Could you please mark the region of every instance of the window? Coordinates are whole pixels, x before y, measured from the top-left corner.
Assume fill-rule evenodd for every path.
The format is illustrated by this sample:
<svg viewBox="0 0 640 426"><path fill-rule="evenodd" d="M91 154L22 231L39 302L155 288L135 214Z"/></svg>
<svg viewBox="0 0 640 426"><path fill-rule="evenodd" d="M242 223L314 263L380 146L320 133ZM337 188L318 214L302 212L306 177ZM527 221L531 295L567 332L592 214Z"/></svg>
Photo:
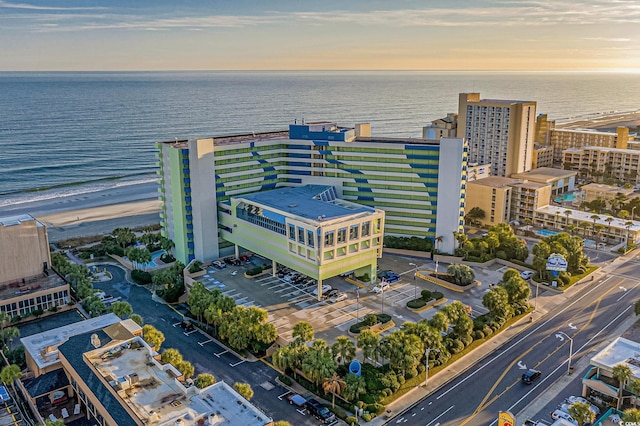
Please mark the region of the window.
<svg viewBox="0 0 640 426"><path fill-rule="evenodd" d="M362 237L366 237L370 235L370 228L371 222L367 221L362 223L362 228L361 233Z"/></svg>
<svg viewBox="0 0 640 426"><path fill-rule="evenodd" d="M334 244L334 231L329 231L325 233L324 245L327 246L333 246Z"/></svg>
<svg viewBox="0 0 640 426"><path fill-rule="evenodd" d="M295 241L295 226L291 224L289 226L289 239Z"/></svg>
<svg viewBox="0 0 640 426"><path fill-rule="evenodd" d="M313 231L309 230L307 232L307 236L308 246L310 247L314 247L314 236Z"/></svg>
<svg viewBox="0 0 640 426"><path fill-rule="evenodd" d="M349 239L352 240L357 239L358 237L359 225L357 224L350 226L349 235Z"/></svg>
<svg viewBox="0 0 640 426"><path fill-rule="evenodd" d="M305 229L301 227L298 227L298 242L301 244L305 244Z"/></svg>
<svg viewBox="0 0 640 426"><path fill-rule="evenodd" d="M344 228L340 228L338 231L337 237L337 241L338 243L342 243L346 242L347 229L346 227Z"/></svg>
<svg viewBox="0 0 640 426"><path fill-rule="evenodd" d="M381 219L379 218L377 219L375 219L374 232L376 234L381 232Z"/></svg>

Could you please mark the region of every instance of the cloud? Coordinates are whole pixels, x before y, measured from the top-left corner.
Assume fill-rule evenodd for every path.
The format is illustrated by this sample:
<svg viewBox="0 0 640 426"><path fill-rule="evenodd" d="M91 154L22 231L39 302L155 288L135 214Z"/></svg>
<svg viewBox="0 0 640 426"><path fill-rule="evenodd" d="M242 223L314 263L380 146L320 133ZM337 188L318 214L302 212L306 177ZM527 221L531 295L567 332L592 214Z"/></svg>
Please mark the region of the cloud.
<svg viewBox="0 0 640 426"><path fill-rule="evenodd" d="M0 8L23 9L28 10L51 11L59 11L82 10L96 10L107 9L104 7L63 7L47 6L43 6L33 5L25 3L13 3L2 1L0 1Z"/></svg>
<svg viewBox="0 0 640 426"><path fill-rule="evenodd" d="M596 41L615 42L626 42L633 41L629 38L618 38L598 37L587 37L589 38L584 38L584 40Z"/></svg>

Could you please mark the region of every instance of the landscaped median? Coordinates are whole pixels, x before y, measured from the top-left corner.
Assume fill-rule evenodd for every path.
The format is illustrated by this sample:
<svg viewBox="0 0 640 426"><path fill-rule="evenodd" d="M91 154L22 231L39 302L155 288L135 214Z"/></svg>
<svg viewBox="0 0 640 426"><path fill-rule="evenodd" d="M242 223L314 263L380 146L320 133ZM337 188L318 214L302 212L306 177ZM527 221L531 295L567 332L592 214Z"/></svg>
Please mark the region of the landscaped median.
<svg viewBox="0 0 640 426"><path fill-rule="evenodd" d="M449 300L440 292L432 292L427 289L421 291L421 297L410 301L406 303L406 307L410 310L414 312L419 313L427 310L433 307L446 303Z"/></svg>
<svg viewBox="0 0 640 426"><path fill-rule="evenodd" d="M377 334L388 330L396 326L390 315L384 314L382 313L377 315L373 314L369 314L365 316L363 320L352 325L349 329L349 334L358 336L357 335L364 330L369 330Z"/></svg>

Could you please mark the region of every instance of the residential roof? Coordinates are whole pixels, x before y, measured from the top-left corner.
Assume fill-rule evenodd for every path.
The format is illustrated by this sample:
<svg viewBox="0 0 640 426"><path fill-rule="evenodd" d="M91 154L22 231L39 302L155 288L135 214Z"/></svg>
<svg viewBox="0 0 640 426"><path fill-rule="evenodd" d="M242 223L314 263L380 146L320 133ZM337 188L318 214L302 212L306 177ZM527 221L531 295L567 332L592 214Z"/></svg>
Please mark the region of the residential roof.
<svg viewBox="0 0 640 426"><path fill-rule="evenodd" d="M640 343L635 342L621 337L618 337L598 353L591 358L591 364L595 366L606 370L611 371L615 365L622 364L627 365L630 369L635 379L640 379Z"/></svg>
<svg viewBox="0 0 640 426"><path fill-rule="evenodd" d="M553 206L549 205L535 210L536 213L554 215L557 213L562 216L566 216L565 211L570 211L569 219L592 223L594 222L592 216L598 216L600 219L596 219L595 223L609 227L609 223L605 219L610 217L613 218L610 225L614 228L622 229L626 229L626 223L630 221L633 225L629 227L629 231L636 232L640 231L640 221L634 220L616 218L612 216L603 214L596 214L592 212L588 212L572 209L568 209L564 207Z"/></svg>
<svg viewBox="0 0 640 426"><path fill-rule="evenodd" d="M24 222L35 221L36 226L40 227L45 226L37 220L32 216L28 214L22 214L20 215L8 216L4 217L0 217L0 226L13 226L22 224Z"/></svg>
<svg viewBox="0 0 640 426"><path fill-rule="evenodd" d="M335 187L323 185L306 185L298 187L285 187L238 196L235 198L258 204L287 213L287 214L317 221L324 221L362 213L374 213L375 209L337 198Z"/></svg>
<svg viewBox="0 0 640 426"><path fill-rule="evenodd" d="M628 194L634 192L634 188L624 188L616 186L596 183L590 183L579 188L584 191L593 191L608 192Z"/></svg>
<svg viewBox="0 0 640 426"><path fill-rule="evenodd" d="M112 313L101 316L74 323L51 330L25 337L20 339L25 348L25 351L29 353L40 369L54 364L59 361L58 354L58 347L71 337L96 330L100 330L117 323L121 321L119 317Z"/></svg>
<svg viewBox="0 0 640 426"><path fill-rule="evenodd" d="M471 181L467 184L472 185L479 185L491 187L495 188L499 188L508 187L521 182L521 180L499 176L488 176L483 178L482 178Z"/></svg>
<svg viewBox="0 0 640 426"><path fill-rule="evenodd" d="M36 398L40 396L69 385L69 381L63 369L60 368L41 375L35 378L23 380L23 384L29 394L32 398Z"/></svg>
<svg viewBox="0 0 640 426"><path fill-rule="evenodd" d="M555 168L547 167L541 167L520 173L512 174L511 178L518 178L532 180L540 182L547 182L562 178L568 178L577 175L577 171L559 169Z"/></svg>

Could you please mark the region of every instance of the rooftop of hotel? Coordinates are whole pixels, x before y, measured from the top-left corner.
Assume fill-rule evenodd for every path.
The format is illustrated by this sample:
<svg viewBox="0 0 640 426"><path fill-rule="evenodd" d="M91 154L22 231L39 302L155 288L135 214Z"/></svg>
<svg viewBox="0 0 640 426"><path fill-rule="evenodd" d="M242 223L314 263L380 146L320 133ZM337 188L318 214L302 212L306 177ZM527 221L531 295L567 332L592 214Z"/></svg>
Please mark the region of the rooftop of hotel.
<svg viewBox="0 0 640 426"><path fill-rule="evenodd" d="M24 277L24 280L16 280L0 283L0 301L5 301L12 298L45 291L60 287L68 286L62 277L57 274L54 270L48 269L45 273L32 277Z"/></svg>
<svg viewBox="0 0 640 426"><path fill-rule="evenodd" d="M267 425L271 420L222 381L201 390L194 386L186 387L178 379L182 374L169 364L162 364L154 359L151 349L139 336L125 341L114 341L83 354L89 366L93 366L93 372L102 378L102 386L106 388L105 381L118 396L119 402L127 406L144 423L161 425L196 424L200 420L209 425L241 424L245 426Z"/></svg>
<svg viewBox="0 0 640 426"><path fill-rule="evenodd" d="M536 213L546 214L555 216L557 212L562 217L566 217L565 211L570 211L569 220L576 220L593 224L594 222L593 216L600 218L595 220L595 224L601 224L608 228L610 226L615 228L626 229L627 222L633 224L629 227L629 231L636 232L640 231L640 221L616 218L612 216L603 214L596 214L592 212L586 212L567 208L563 206L561 207L549 205L538 209L536 209ZM610 217L614 219L610 223L605 220Z"/></svg>
<svg viewBox="0 0 640 426"><path fill-rule="evenodd" d="M19 225L25 222L35 221L36 226L40 227L45 226L37 220L32 216L27 214L20 214L22 215L8 216L4 217L0 217L0 226L14 226Z"/></svg>
<svg viewBox="0 0 640 426"><path fill-rule="evenodd" d="M528 189L538 189L540 188L549 186L549 184L545 183L529 181L524 180L524 181L520 180L522 181L517 182L510 186Z"/></svg>
<svg viewBox="0 0 640 426"><path fill-rule="evenodd" d="M552 129L553 131L569 133L585 133L605 136L614 137L618 136L616 132L607 131L603 131L595 129L581 128L574 128L570 129L560 128Z"/></svg>
<svg viewBox="0 0 640 426"><path fill-rule="evenodd" d="M375 209L338 198L334 187L322 185L307 185L298 187L285 187L267 191L263 191L236 197L238 198L284 212L296 216L316 221L325 221L361 213L374 213Z"/></svg>
<svg viewBox="0 0 640 426"><path fill-rule="evenodd" d="M586 150L594 150L602 152L610 152L627 154L634 155L640 155L640 151L635 149L624 149L620 148L604 147L594 146L588 145L590 146L584 146L580 148L569 148L562 151L565 152L571 152L578 153L582 152Z"/></svg>
<svg viewBox="0 0 640 426"><path fill-rule="evenodd" d="M633 188L624 188L616 186L596 183L588 183L590 184L583 185L580 189L583 191L592 191L605 192L618 193L622 193L627 195L635 191Z"/></svg>
<svg viewBox="0 0 640 426"><path fill-rule="evenodd" d="M640 343L635 342L621 337L618 337L593 357L591 359L591 364L598 367L608 370L612 370L615 365L624 364L630 368L633 375L636 379L640 379Z"/></svg>
<svg viewBox="0 0 640 426"><path fill-rule="evenodd" d="M521 180L499 176L489 176L469 182L469 184L479 185L491 187L496 188L500 188L509 187L513 185L521 182Z"/></svg>
<svg viewBox="0 0 640 426"><path fill-rule="evenodd" d="M566 178L577 175L577 171L567 170L555 168L547 167L539 167L541 168L532 169L528 171L520 173L513 174L512 177L519 178L528 179L532 179L551 180L559 178Z"/></svg>
<svg viewBox="0 0 640 426"><path fill-rule="evenodd" d="M51 330L29 336L20 339L24 347L26 352L30 353L39 368L43 368L53 364L57 363L59 359L58 346L64 343L71 337L96 330L100 330L121 321L119 317L112 313L74 323Z"/></svg>

